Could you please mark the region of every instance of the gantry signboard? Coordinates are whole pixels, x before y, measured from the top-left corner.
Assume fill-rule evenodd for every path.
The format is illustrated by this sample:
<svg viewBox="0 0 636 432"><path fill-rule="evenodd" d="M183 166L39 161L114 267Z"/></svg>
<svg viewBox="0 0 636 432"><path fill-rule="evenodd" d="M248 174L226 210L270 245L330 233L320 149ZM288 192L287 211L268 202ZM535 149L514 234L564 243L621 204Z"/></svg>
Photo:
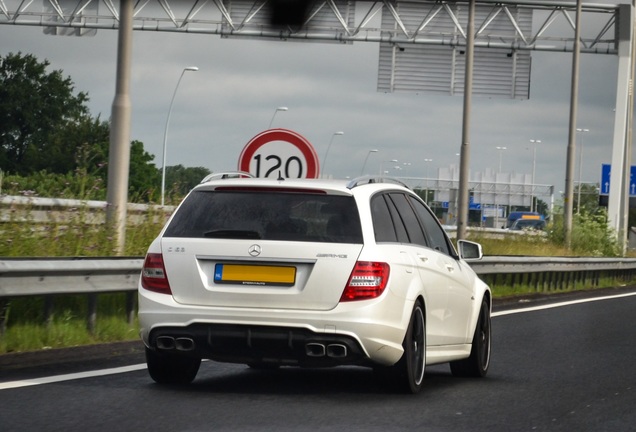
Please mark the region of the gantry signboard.
<svg viewBox="0 0 636 432"><path fill-rule="evenodd" d="M400 22L399 33L406 35L445 34L455 40L457 44L421 45L388 42L380 44L378 83L378 92L432 92L453 95L462 95L464 90L466 48L460 44L465 38L464 29L468 20L468 8L463 3L431 3L397 2L393 7L406 19ZM475 46L472 95L519 99L529 99L531 58L529 50ZM501 40L517 40L522 42L532 34L533 10L527 8L512 6L504 8L482 5L476 5L475 10L475 23L482 23L476 34L486 33L493 42ZM395 20L392 9L386 7L382 11L383 28Z"/></svg>

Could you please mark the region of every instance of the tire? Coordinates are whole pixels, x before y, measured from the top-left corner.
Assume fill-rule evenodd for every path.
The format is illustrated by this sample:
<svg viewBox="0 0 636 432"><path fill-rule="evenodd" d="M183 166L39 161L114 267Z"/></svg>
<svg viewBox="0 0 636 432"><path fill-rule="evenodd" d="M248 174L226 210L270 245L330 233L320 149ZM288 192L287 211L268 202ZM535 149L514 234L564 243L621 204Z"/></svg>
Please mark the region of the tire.
<svg viewBox="0 0 636 432"><path fill-rule="evenodd" d="M167 353L161 353L145 348L147 367L149 374L154 381L159 384L180 385L188 384L192 382L198 372L201 362L201 358Z"/></svg>
<svg viewBox="0 0 636 432"><path fill-rule="evenodd" d="M487 300L484 299L481 306L479 316L473 338L470 356L468 358L450 363L451 371L454 376L461 377L485 377L489 368L491 348L491 319L489 306Z"/></svg>
<svg viewBox="0 0 636 432"><path fill-rule="evenodd" d="M404 351L402 358L394 365L390 367L379 367L374 370L383 384L391 389L403 393L409 393L416 394L421 390L424 376L426 361L426 333L425 316L423 308L421 304L417 302L414 307L409 323L406 334L402 343Z"/></svg>

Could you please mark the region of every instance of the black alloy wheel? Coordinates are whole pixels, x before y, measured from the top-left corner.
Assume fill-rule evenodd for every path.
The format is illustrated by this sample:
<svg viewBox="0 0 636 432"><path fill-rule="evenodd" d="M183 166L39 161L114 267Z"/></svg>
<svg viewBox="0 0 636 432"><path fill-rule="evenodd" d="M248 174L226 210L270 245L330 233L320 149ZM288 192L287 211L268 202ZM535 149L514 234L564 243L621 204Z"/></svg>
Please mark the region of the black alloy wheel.
<svg viewBox="0 0 636 432"><path fill-rule="evenodd" d="M485 377L488 371L490 362L491 346L491 316L488 301L484 299L481 306L479 316L473 338L470 356L468 358L450 363L451 370L454 376L463 377Z"/></svg>
<svg viewBox="0 0 636 432"><path fill-rule="evenodd" d="M374 370L383 385L392 390L404 393L417 393L421 390L424 378L426 362L426 333L425 314L422 306L420 302L415 303L407 331L402 344L404 353L400 360L394 365L390 367L376 367Z"/></svg>

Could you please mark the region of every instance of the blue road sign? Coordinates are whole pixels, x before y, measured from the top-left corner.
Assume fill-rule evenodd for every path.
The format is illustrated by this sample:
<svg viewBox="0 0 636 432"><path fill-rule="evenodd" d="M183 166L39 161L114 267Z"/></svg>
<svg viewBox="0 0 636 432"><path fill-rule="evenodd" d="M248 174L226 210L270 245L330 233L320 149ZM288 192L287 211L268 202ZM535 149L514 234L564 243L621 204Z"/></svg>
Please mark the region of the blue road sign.
<svg viewBox="0 0 636 432"><path fill-rule="evenodd" d="M611 174L611 164L602 164L601 171L600 191L600 195L609 195ZM636 166L631 166L630 169L629 196L636 196Z"/></svg>

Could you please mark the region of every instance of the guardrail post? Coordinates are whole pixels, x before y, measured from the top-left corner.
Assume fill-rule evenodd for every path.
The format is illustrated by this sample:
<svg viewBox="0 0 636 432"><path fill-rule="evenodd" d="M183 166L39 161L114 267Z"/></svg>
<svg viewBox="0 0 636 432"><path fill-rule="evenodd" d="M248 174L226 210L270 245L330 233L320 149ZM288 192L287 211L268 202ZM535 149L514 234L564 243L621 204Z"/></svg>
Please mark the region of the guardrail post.
<svg viewBox="0 0 636 432"><path fill-rule="evenodd" d="M5 335L7 327L7 315L9 307L9 299L5 298L0 298L0 339Z"/></svg>
<svg viewBox="0 0 636 432"><path fill-rule="evenodd" d="M126 292L126 307L127 321L129 325L133 325L135 317L137 301L137 291L131 292Z"/></svg>
<svg viewBox="0 0 636 432"><path fill-rule="evenodd" d="M50 328L53 322L54 312L54 298L51 294L44 297L44 317L46 328Z"/></svg>
<svg viewBox="0 0 636 432"><path fill-rule="evenodd" d="M88 305L87 326L87 330L92 334L94 334L96 326L97 304L97 294L88 294Z"/></svg>

